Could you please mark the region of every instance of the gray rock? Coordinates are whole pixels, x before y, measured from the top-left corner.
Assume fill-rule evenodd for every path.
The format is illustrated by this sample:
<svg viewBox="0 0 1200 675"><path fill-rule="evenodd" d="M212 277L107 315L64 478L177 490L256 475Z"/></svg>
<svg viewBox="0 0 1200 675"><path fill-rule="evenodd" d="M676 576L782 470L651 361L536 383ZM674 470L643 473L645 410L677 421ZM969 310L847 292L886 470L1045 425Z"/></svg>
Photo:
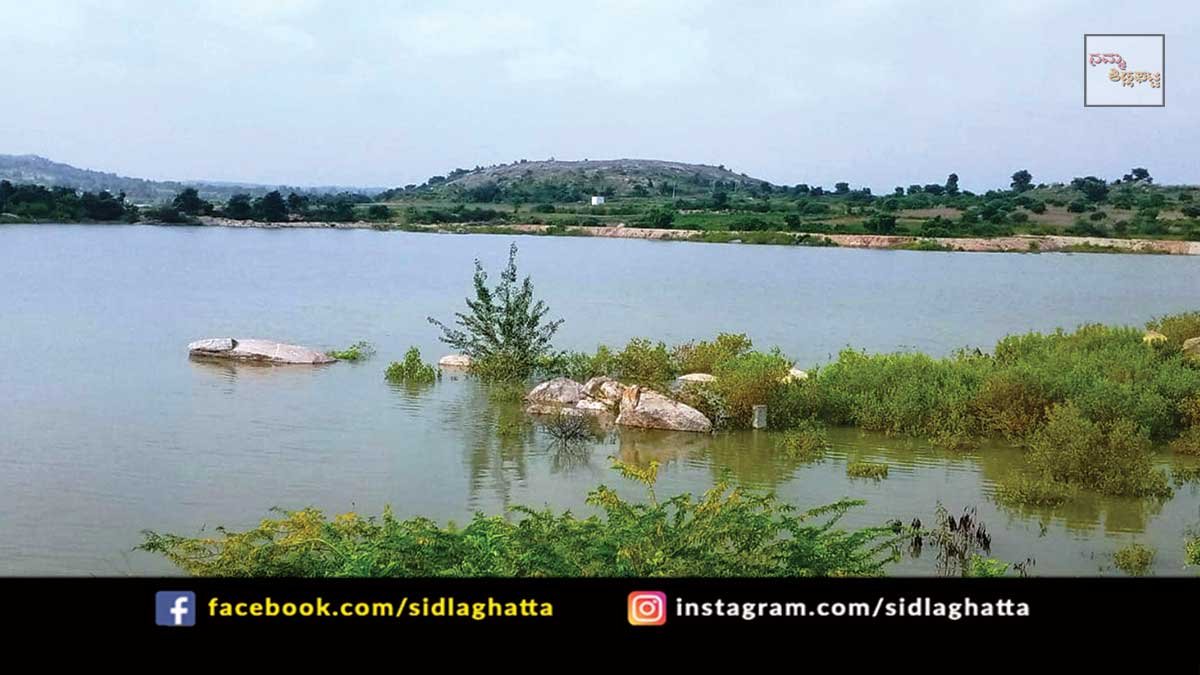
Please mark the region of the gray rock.
<svg viewBox="0 0 1200 675"><path fill-rule="evenodd" d="M197 341L189 344L189 354L194 357L205 358L224 359L282 365L293 364L319 364L330 363L336 360L322 352L301 346L260 339L211 338Z"/></svg>
<svg viewBox="0 0 1200 675"><path fill-rule="evenodd" d="M787 375L784 376L781 381L784 383L788 383L796 381L807 380L809 375L805 371L792 367Z"/></svg>
<svg viewBox="0 0 1200 675"><path fill-rule="evenodd" d="M713 429L710 420L699 411L653 390L645 389L635 385L626 388L621 400L620 413L616 420L617 425L647 428L697 432L709 432Z"/></svg>
<svg viewBox="0 0 1200 675"><path fill-rule="evenodd" d="M526 396L526 400L532 403L572 406L585 397L583 388L579 383L567 378L560 377L542 383L533 388Z"/></svg>

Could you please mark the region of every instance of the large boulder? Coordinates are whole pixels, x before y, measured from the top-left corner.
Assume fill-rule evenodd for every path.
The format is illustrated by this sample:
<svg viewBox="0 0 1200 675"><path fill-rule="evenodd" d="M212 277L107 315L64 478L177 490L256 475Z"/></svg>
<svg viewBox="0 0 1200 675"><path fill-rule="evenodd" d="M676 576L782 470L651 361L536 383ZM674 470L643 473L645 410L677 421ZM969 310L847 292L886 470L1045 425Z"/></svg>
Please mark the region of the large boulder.
<svg viewBox="0 0 1200 675"><path fill-rule="evenodd" d="M1182 343L1182 351L1185 356L1191 359L1200 360L1200 337L1194 337L1186 340Z"/></svg>
<svg viewBox="0 0 1200 675"><path fill-rule="evenodd" d="M301 346L260 339L211 338L195 341L188 345L189 353L192 357L236 360L278 365L297 364L322 364L337 361L325 353Z"/></svg>
<svg viewBox="0 0 1200 675"><path fill-rule="evenodd" d="M582 386L577 382L568 378L559 377L542 383L533 388L526 396L527 402L539 404L552 404L566 406L573 406L585 396Z"/></svg>
<svg viewBox="0 0 1200 675"><path fill-rule="evenodd" d="M699 411L653 390L634 385L626 388L620 402L620 413L615 422L620 425L647 428L699 432L709 432L713 429L710 420Z"/></svg>
<svg viewBox="0 0 1200 675"><path fill-rule="evenodd" d="M607 405L614 406L618 405L626 386L609 377L601 376L590 378L583 386L583 391L585 395Z"/></svg>
<svg viewBox="0 0 1200 675"><path fill-rule="evenodd" d="M439 366L444 368L459 369L468 369L472 364L472 360L469 355L461 354L452 354L441 357L438 362Z"/></svg>

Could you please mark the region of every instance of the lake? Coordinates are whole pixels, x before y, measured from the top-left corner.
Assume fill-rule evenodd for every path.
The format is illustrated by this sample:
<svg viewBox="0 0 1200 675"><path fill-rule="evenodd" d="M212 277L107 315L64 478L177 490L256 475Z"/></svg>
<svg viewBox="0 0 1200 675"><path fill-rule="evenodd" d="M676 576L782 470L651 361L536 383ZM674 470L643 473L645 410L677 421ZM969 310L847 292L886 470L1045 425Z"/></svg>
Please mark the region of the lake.
<svg viewBox="0 0 1200 675"><path fill-rule="evenodd" d="M952 454L916 441L835 429L833 453L817 465L791 463L774 450L775 436L764 431L702 435L626 430L565 451L514 408L493 404L481 384L450 375L417 393L385 384L382 371L414 344L429 362L448 352L425 317L450 320L468 294L474 258L498 275L513 240L520 246L519 263L563 324L555 346L583 350L642 336L671 343L745 331L758 347L778 346L803 368L827 362L848 345L873 351L918 350L942 356L961 346L990 348L1004 334L1098 322L1139 325L1159 314L1197 309L1200 258L1144 255L946 253L710 244L570 237L444 235L354 230L268 230L185 227L57 225L0 227L0 500L0 574L126 575L175 573L158 557L132 551L144 529L190 534L220 525L244 529L278 507L375 514L391 503L397 515L463 521L476 511L495 513L514 503L586 510L585 493L603 481L631 498L643 492L608 469L611 455L634 461L661 460L659 495L702 491L725 472L747 485L772 489L797 506L817 506L847 495L869 502L843 519L849 527L920 517L928 524L939 500L954 512L973 505L993 535L992 554L1007 560L1036 559L1033 574L1113 574L1111 552L1135 540L1157 549L1155 574L1183 574L1183 536L1200 525L1200 485L1183 485L1167 503L1087 496L1058 509L1025 512L1000 508L992 501L993 483L1016 465L1020 452L1003 446ZM373 361L316 367L235 367L188 360L187 342L209 336L263 337L321 348L341 348L365 338L379 350ZM876 482L846 478L845 462L863 457L891 463L890 478ZM896 574L931 574L934 562L929 552L890 568ZM501 420L518 423L518 433L498 434Z"/></svg>

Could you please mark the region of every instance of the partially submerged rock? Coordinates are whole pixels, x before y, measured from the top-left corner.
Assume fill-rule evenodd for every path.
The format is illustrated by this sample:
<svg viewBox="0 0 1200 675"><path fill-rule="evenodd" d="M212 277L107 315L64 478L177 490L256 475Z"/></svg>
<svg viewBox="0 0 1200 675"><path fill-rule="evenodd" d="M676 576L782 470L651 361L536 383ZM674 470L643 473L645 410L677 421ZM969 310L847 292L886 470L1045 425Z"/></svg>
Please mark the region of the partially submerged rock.
<svg viewBox="0 0 1200 675"><path fill-rule="evenodd" d="M461 354L452 354L441 357L438 362L439 367L447 368L468 369L472 364L472 360L469 355Z"/></svg>
<svg viewBox="0 0 1200 675"><path fill-rule="evenodd" d="M301 346L260 339L208 338L192 342L188 346L190 356L201 358L227 359L280 365L295 364L316 364L333 363L335 359L322 352Z"/></svg>
<svg viewBox="0 0 1200 675"><path fill-rule="evenodd" d="M588 380L582 387L585 395L609 406L617 406L626 387L608 376L597 376Z"/></svg>
<svg viewBox="0 0 1200 675"><path fill-rule="evenodd" d="M533 388L526 396L526 400L532 403L564 405L574 405L585 396L582 386L577 382L568 378L560 377L542 383Z"/></svg>
<svg viewBox="0 0 1200 675"><path fill-rule="evenodd" d="M700 432L709 432L713 429L710 420L701 412L687 405L672 399L658 392L635 385L626 388L620 402L620 412L615 423L620 425L645 428Z"/></svg>

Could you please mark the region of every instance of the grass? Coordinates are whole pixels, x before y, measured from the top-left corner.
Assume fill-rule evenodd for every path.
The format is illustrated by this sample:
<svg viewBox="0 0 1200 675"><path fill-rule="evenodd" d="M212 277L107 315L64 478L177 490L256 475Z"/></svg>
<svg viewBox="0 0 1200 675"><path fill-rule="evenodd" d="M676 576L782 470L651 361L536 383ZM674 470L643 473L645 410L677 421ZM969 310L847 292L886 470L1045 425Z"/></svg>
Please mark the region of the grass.
<svg viewBox="0 0 1200 675"><path fill-rule="evenodd" d="M365 518L351 512L331 519L313 508L280 513L243 532L219 529L216 536L192 537L146 531L139 549L160 554L190 575L226 577L583 577L878 576L893 559L901 536L886 526L847 531L836 527L839 517L862 502L845 500L801 512L770 494L749 491L721 482L697 498L685 493L660 501L654 490L658 463L643 467L616 463L616 468L624 477L644 483L647 496L637 503L624 500L612 489L602 485L590 492L587 501L601 513L582 519L570 513L516 506L503 515L476 515L466 526L440 525L426 518L397 519L388 508L380 518Z"/></svg>
<svg viewBox="0 0 1200 675"><path fill-rule="evenodd" d="M849 477L856 478L865 478L877 480L887 479L890 467L885 463L878 463L863 461L854 461L848 463L846 472Z"/></svg>
<svg viewBox="0 0 1200 675"><path fill-rule="evenodd" d="M1154 550L1137 543L1133 543L1116 551L1113 556L1115 566L1120 570L1132 576L1142 576L1148 573L1153 563L1155 555Z"/></svg>
<svg viewBox="0 0 1200 675"><path fill-rule="evenodd" d="M375 348L368 341L360 341L355 343L346 349L330 351L329 356L339 360L351 361L355 362L368 359L375 354Z"/></svg>
<svg viewBox="0 0 1200 675"><path fill-rule="evenodd" d="M820 460L831 447L826 428L819 423L809 421L803 425L784 432L780 446L781 451L785 456L807 463Z"/></svg>

